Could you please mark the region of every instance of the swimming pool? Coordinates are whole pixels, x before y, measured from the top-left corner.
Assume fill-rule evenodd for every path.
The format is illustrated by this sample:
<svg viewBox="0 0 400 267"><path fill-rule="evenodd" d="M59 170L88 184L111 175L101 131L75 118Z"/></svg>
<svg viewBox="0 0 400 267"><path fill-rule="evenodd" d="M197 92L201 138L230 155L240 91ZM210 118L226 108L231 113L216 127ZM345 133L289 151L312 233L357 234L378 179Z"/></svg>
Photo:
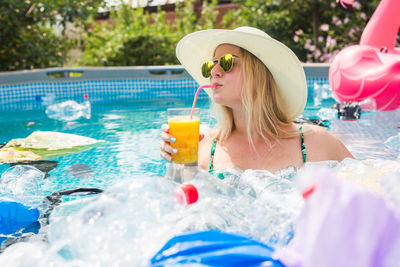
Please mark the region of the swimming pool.
<svg viewBox="0 0 400 267"><path fill-rule="evenodd" d="M278 184L282 190L268 190L268 186L276 182L275 175L248 173L243 180L245 185L251 185L257 193L256 199L242 192L223 192L217 199L211 195L202 197L196 205L184 207L176 203L173 193L175 184L158 177L165 173L165 163L159 158L159 136L161 124L166 123L166 109L170 107L189 107L196 84L184 76L181 80L140 80L78 81L65 82L5 85L0 92L22 92L20 99L14 94L2 99L0 143L6 142L13 138L22 138L37 130L47 130L78 134L108 142L83 152L53 159L58 165L49 172L49 176L35 184L26 184L27 190L21 197L40 205L45 197L59 190L84 187L106 189L105 193L92 196L64 197L62 203L55 207L50 216L50 224L43 227L37 235L27 235L29 242L16 244L7 248L0 256L0 262L17 265L13 259L22 253L26 255L23 261L19 261L20 266L29 265L98 265L103 266L112 264L146 266L150 257L173 235L190 230L218 229L230 232L241 232L265 243L282 246L290 239L294 221L302 206L301 198L289 178ZM388 138L397 134L400 115L399 111L371 113L357 121L343 121L331 118L330 130L341 138L357 158L366 161L348 161L337 167L344 175L354 174L354 180L368 173L377 180L397 167L399 152L382 144ZM80 100L83 94L87 93L92 101L92 116L90 120L82 118L70 124L48 118L36 96L57 92L61 90L60 101L68 99ZM202 127L211 127L214 123L205 94L197 104L202 110L201 117ZM304 115L311 116L320 114L321 106L315 106L311 97ZM84 175L76 175L71 170L72 166L82 166L86 166ZM324 83L327 79L315 78L308 80L311 90L314 83ZM323 102L322 107L329 107L333 100L328 99ZM9 168L7 163L0 166L0 174ZM37 187L38 195L32 196L30 187ZM12 187L3 190L13 191Z"/></svg>

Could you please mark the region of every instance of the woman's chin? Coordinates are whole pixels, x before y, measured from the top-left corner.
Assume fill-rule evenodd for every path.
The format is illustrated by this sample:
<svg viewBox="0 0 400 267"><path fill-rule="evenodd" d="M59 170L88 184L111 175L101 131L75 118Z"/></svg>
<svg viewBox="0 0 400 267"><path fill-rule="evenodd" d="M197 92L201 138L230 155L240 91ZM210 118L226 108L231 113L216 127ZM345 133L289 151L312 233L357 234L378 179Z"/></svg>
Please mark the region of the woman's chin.
<svg viewBox="0 0 400 267"><path fill-rule="evenodd" d="M214 102L217 104L224 105L224 102L222 98L214 97L213 98Z"/></svg>

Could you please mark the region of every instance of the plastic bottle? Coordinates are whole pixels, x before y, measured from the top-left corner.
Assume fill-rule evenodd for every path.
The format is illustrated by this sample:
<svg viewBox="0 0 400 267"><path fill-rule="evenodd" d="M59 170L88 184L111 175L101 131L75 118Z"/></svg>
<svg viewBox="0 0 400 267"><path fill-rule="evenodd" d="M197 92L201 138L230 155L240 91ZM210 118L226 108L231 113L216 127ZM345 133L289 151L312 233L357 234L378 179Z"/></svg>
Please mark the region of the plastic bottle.
<svg viewBox="0 0 400 267"><path fill-rule="evenodd" d="M187 205L193 204L199 199L205 196L217 195L219 197L245 197L250 196L255 198L255 191L239 183L239 177L237 177L231 173L227 174L226 178L222 180L202 169L197 167L189 167L170 163L166 177L177 182L177 186L174 192L178 202Z"/></svg>
<svg viewBox="0 0 400 267"><path fill-rule="evenodd" d="M198 198L198 191L196 187L192 184L181 184L176 187L174 191L177 202L184 205L189 205L194 203L197 202Z"/></svg>
<svg viewBox="0 0 400 267"><path fill-rule="evenodd" d="M50 105L46 108L46 113L48 117L53 119L65 121L71 121L76 120L82 117L89 119L91 118L91 106L87 93L84 96L85 101L81 104L77 103L76 101L70 100L63 102Z"/></svg>

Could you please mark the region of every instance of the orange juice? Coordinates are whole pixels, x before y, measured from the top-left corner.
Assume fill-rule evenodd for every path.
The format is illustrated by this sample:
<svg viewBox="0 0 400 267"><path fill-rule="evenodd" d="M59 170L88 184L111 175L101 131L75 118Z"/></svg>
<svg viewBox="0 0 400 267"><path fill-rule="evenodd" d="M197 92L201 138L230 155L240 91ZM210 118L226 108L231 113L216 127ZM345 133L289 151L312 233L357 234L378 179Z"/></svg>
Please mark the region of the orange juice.
<svg viewBox="0 0 400 267"><path fill-rule="evenodd" d="M183 164L196 164L198 160L199 129L200 125L200 121L199 117L194 117L190 120L190 116L176 116L168 119L169 129L169 134L175 137L176 141L170 145L178 150L178 154L172 154L172 161L176 163Z"/></svg>

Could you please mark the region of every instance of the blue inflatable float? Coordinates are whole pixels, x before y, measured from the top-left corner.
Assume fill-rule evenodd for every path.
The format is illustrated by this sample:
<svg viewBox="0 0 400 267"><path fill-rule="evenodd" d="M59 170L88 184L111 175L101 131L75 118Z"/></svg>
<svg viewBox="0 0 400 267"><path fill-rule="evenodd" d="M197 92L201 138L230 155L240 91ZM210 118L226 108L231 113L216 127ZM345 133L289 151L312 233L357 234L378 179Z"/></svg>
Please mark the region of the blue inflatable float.
<svg viewBox="0 0 400 267"><path fill-rule="evenodd" d="M40 213L37 208L22 200L12 196L0 196L0 244L8 238L3 236L12 234L24 227L28 226L38 220Z"/></svg>
<svg viewBox="0 0 400 267"><path fill-rule="evenodd" d="M210 266L266 266L281 267L285 266L280 261L273 259L272 255L274 249L264 244L251 239L247 237L235 234L226 233L214 230L196 232L179 235L169 240L164 246L151 260L152 266L173 266L181 264L195 263Z"/></svg>

